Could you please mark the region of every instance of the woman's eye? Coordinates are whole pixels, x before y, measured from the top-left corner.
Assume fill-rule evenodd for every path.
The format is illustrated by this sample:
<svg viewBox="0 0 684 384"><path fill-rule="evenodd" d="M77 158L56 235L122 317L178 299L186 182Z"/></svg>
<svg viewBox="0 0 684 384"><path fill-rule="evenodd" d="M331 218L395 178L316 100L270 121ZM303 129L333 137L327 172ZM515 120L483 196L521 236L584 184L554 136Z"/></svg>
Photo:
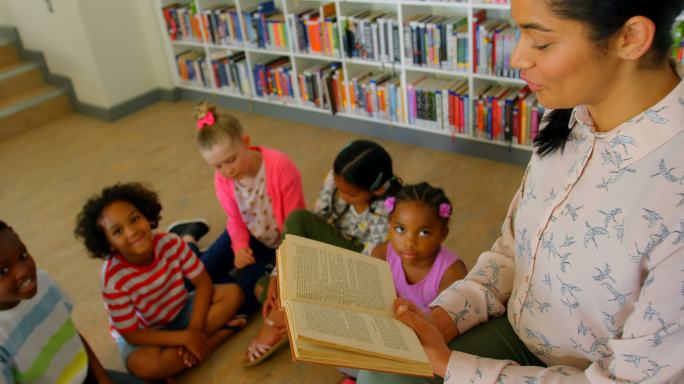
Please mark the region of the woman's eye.
<svg viewBox="0 0 684 384"><path fill-rule="evenodd" d="M532 46L534 49L539 50L543 50L547 48L550 44L534 44L533 42Z"/></svg>

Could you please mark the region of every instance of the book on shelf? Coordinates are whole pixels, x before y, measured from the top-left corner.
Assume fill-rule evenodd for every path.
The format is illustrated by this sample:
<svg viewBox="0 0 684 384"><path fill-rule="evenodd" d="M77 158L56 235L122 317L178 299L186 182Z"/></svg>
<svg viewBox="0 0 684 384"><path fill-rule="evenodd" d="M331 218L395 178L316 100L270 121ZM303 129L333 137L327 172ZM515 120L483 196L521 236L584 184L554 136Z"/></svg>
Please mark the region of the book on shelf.
<svg viewBox="0 0 684 384"><path fill-rule="evenodd" d="M467 16L446 17L439 15L425 15L420 14L409 17L406 21L404 27L406 51L405 52L407 61L415 66L466 72L469 67L468 50L468 29Z"/></svg>
<svg viewBox="0 0 684 384"><path fill-rule="evenodd" d="M343 79L342 63L334 62L332 63L321 63L313 65L301 70L298 77L300 97L304 105L331 110L332 113L336 113L341 106L342 101L338 85Z"/></svg>
<svg viewBox="0 0 684 384"><path fill-rule="evenodd" d="M176 3L168 5L162 8L164 18L168 35L171 40L176 41L186 41L203 42L202 33L200 29L200 22L193 2L183 5Z"/></svg>
<svg viewBox="0 0 684 384"><path fill-rule="evenodd" d="M249 77L249 73L246 59L245 52L230 53L228 52L213 52L211 56L212 71L214 76L214 82L217 88L226 90L231 93L246 96L251 96L251 89Z"/></svg>
<svg viewBox="0 0 684 384"><path fill-rule="evenodd" d="M400 53L399 26L396 13L366 10L355 10L341 16L340 25L342 31L344 52L347 57L378 62L391 63L397 63L401 62Z"/></svg>
<svg viewBox="0 0 684 384"><path fill-rule="evenodd" d="M287 234L277 251L278 281L281 305L284 311L293 359L297 361L342 367L382 371L428 377L432 377L432 369L418 338L413 330L394 317L393 306L396 294L388 262L320 242Z"/></svg>
<svg viewBox="0 0 684 384"><path fill-rule="evenodd" d="M267 0L243 10L243 16L247 38L246 45L252 48L275 49L287 50L287 33L282 15L278 16L280 12L276 7L274 0Z"/></svg>
<svg viewBox="0 0 684 384"><path fill-rule="evenodd" d="M346 109L348 113L360 116L367 117L390 122L405 123L404 102L404 95L399 77L391 74L362 69L358 69L350 74L350 79L342 85L347 89L349 96L349 100L346 104ZM341 93L345 92L341 89Z"/></svg>
<svg viewBox="0 0 684 384"><path fill-rule="evenodd" d="M253 74L255 90L254 91L257 96L272 100L287 102L287 101L294 102L294 92L292 84L292 66L288 57L278 57L273 59L267 59L254 64Z"/></svg>
<svg viewBox="0 0 684 384"><path fill-rule="evenodd" d="M220 4L202 10L202 26L204 30L204 34L211 43L219 45L231 45L243 43L240 19L235 5Z"/></svg>
<svg viewBox="0 0 684 384"><path fill-rule="evenodd" d="M408 123L424 128L455 133L467 134L468 120L468 94L467 90L468 84L467 80L438 79L427 76L423 76L407 83L407 98L409 115Z"/></svg>
<svg viewBox="0 0 684 384"><path fill-rule="evenodd" d="M519 70L513 68L510 64L510 58L520 36L519 29L512 25L508 20L500 19L487 19L486 11L482 10L473 15L473 33L474 51L475 55L473 59L474 72L481 74L503 77L515 78L519 78Z"/></svg>
<svg viewBox="0 0 684 384"><path fill-rule="evenodd" d="M209 78L208 76L209 72L207 67L206 56L203 51L193 50L186 50L175 55L179 77L184 81L200 87L210 87Z"/></svg>

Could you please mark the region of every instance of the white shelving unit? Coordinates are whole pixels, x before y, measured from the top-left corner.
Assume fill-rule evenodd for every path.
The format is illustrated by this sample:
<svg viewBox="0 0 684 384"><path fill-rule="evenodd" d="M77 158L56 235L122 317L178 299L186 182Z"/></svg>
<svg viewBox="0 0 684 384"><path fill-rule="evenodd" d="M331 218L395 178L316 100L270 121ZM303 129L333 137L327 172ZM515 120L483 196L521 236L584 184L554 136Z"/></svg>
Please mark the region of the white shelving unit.
<svg viewBox="0 0 684 384"><path fill-rule="evenodd" d="M210 42L201 27L204 42L172 40L168 37L166 24L162 12L162 7L175 2L171 0L155 0L158 5L158 23L164 37L165 49L174 78L174 84L179 88L271 104L275 104L310 111L331 114L329 110L306 105L297 96L293 102L284 102L261 97L236 95L217 88L214 83L213 76L209 76L211 80L211 89L188 84L181 79L176 68L175 54L187 47L203 50L208 58L213 51L222 50L237 52L245 51L248 68L253 68L255 62L262 56L285 56L290 58L294 79L298 74L297 69L302 60L333 61L342 63L345 79L349 79L350 68L357 66L373 67L386 71L395 73L400 77L403 91L407 91L407 73L416 73L431 74L439 78L454 79L467 79L469 87L469 110L472 117L475 84L481 82L518 85L525 83L521 79L485 75L473 72L473 58L472 49L469 50L469 71L453 71L424 67L416 67L405 58L403 23L406 14L419 12L427 14L441 12L457 15L467 15L468 19L469 41L472 41L472 28L473 14L484 8L493 16L499 18L510 18L509 14L510 6L506 4L493 4L471 1L418 1L384 0L367 1L357 0L335 0L338 20L343 9L362 8L389 10L394 11L399 19L401 63L382 63L347 57L342 53L341 57L333 57L296 52L293 46L295 39L288 23L285 23L290 43L289 50L274 50L232 45L217 45ZM393 122L361 116L343 111L339 111L334 115L364 121L371 121L390 126L443 135L447 137L487 143L531 151L531 146L494 141L461 134L456 134L448 130L429 129L410 124ZM235 5L244 26L243 9L258 4L259 0L190 0L182 3L193 3L199 12L206 8L219 4ZM317 0L275 0L277 7L286 15L288 9L299 4L308 4L319 5L332 2ZM292 81L295 94L299 95L299 86L297 81ZM252 70L250 72L251 90L255 90ZM407 97L403 97L404 111L408 110L406 104ZM343 35L338 24L339 37ZM472 125L475 119L470 119ZM348 93L346 86L344 91Z"/></svg>

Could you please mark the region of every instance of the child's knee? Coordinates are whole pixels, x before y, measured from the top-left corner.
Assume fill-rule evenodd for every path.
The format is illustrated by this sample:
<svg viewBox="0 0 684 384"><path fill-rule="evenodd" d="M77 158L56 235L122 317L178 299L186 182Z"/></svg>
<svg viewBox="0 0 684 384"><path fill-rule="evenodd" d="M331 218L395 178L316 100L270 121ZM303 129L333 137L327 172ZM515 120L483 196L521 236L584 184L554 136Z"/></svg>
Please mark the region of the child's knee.
<svg viewBox="0 0 684 384"><path fill-rule="evenodd" d="M169 372L169 362L163 361L165 357L167 361L170 356L164 356L161 348L154 348L155 351L149 350L139 350L134 352L129 355L126 361L126 366L129 372L138 377L145 380L160 380L171 376L177 372ZM171 362L177 367L183 364L178 357L177 362Z"/></svg>
<svg viewBox="0 0 684 384"><path fill-rule="evenodd" d="M313 213L305 209L296 209L289 214L284 223L284 233L297 234L301 232L304 225L309 219Z"/></svg>

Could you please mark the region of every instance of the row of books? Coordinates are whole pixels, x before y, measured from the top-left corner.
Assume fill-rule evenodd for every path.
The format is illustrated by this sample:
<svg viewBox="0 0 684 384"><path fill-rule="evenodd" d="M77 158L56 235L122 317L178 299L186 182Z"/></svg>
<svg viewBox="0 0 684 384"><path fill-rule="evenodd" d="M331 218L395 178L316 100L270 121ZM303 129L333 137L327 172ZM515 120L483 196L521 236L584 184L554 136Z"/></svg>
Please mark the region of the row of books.
<svg viewBox="0 0 684 384"><path fill-rule="evenodd" d="M519 78L519 70L512 68L510 64L510 59L520 36L519 29L514 27L508 20L494 19L487 19L487 14L485 10L477 11L473 16L473 24L472 28L473 32L474 49L473 72L490 75L515 78Z"/></svg>
<svg viewBox="0 0 684 384"><path fill-rule="evenodd" d="M203 51L192 50L189 50L178 53L175 57L178 68L179 77L184 81L193 85L207 88L211 87L209 76L209 70L207 65L206 56Z"/></svg>
<svg viewBox="0 0 684 384"><path fill-rule="evenodd" d="M202 10L201 16L203 29L206 37L211 42L218 45L222 44L226 45L243 44L242 29L239 14L235 5L223 5L219 4Z"/></svg>
<svg viewBox="0 0 684 384"><path fill-rule="evenodd" d="M330 109L334 113L341 108L344 102L344 96L340 91L344 78L341 63L337 62L312 65L300 71L298 78L300 94L300 98L304 105L326 109Z"/></svg>
<svg viewBox="0 0 684 384"><path fill-rule="evenodd" d="M255 89L254 92L257 96L284 102L295 102L295 93L293 87L292 76L292 66L288 57L278 57L277 58L265 60L255 64L253 68L253 76Z"/></svg>
<svg viewBox="0 0 684 384"><path fill-rule="evenodd" d="M424 128L472 135L470 128L470 120L468 86L467 80L453 80L439 79L423 76L407 83L407 96L408 123Z"/></svg>
<svg viewBox="0 0 684 384"><path fill-rule="evenodd" d="M297 7L289 13L287 19L293 33L296 44L294 49L299 52L317 55L323 55L333 57L340 57L341 50L336 16L337 12L335 3L326 3L317 8L306 5L301 5Z"/></svg>
<svg viewBox="0 0 684 384"><path fill-rule="evenodd" d="M351 75L349 80L344 85L347 89L349 99L345 105L348 113L360 116L367 117L390 122L405 123L404 98L404 93L402 89L400 78L387 73L368 71L360 71Z"/></svg>
<svg viewBox="0 0 684 384"><path fill-rule="evenodd" d="M162 10L168 34L171 40L184 40L188 41L193 40L200 42L202 39L199 20L196 14L196 10L193 3L182 5L176 3L163 7Z"/></svg>
<svg viewBox="0 0 684 384"><path fill-rule="evenodd" d="M496 141L503 141L526 145L531 145L538 133L541 121L545 108L538 103L536 96L527 86L509 86L482 84L475 91L476 99L474 104L475 118L475 136Z"/></svg>
<svg viewBox="0 0 684 384"><path fill-rule="evenodd" d="M680 21L675 23L674 34L673 39L674 41L672 53L677 63L684 64L684 21Z"/></svg>
<svg viewBox="0 0 684 384"><path fill-rule="evenodd" d="M404 31L405 56L408 62L413 63L413 65L457 71L467 71L469 67L469 58L468 17L448 17L436 15L426 15L418 14L410 17L405 24Z"/></svg>
<svg viewBox="0 0 684 384"><path fill-rule="evenodd" d="M246 96L251 96L251 88L249 74L249 70L244 52L239 52L232 54L225 52L215 52L211 58L211 65L214 78L214 82L217 88L222 88L231 93Z"/></svg>
<svg viewBox="0 0 684 384"><path fill-rule="evenodd" d="M396 13L367 10L357 10L341 16L340 25L344 50L347 57L359 59L390 63L397 63L401 62L400 51L400 37L399 24Z"/></svg>
<svg viewBox="0 0 684 384"><path fill-rule="evenodd" d="M279 49L283 50L289 48L284 22L284 18L281 12L276 7L274 0L267 0L242 11L243 15L246 38L245 43L246 46L254 48Z"/></svg>

